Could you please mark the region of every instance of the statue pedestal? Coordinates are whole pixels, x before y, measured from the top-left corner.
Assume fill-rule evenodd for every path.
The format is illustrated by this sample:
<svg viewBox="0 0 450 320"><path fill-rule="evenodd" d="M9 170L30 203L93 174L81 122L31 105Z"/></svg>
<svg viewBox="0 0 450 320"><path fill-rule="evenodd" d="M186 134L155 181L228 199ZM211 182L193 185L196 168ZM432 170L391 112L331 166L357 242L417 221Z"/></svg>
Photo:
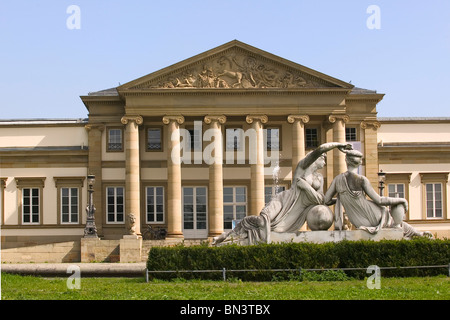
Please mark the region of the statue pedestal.
<svg viewBox="0 0 450 320"><path fill-rule="evenodd" d="M375 241L386 240L403 240L403 229L382 229L374 234L368 232L363 230L354 230L332 231L301 231L294 233L283 233L271 232L271 243L290 242L297 242L295 243L304 242L318 243L337 242L344 240L352 241L365 240L371 240Z"/></svg>
<svg viewBox="0 0 450 320"><path fill-rule="evenodd" d="M141 262L142 246L142 237L137 235L124 235L120 242L120 262L124 263L135 262Z"/></svg>

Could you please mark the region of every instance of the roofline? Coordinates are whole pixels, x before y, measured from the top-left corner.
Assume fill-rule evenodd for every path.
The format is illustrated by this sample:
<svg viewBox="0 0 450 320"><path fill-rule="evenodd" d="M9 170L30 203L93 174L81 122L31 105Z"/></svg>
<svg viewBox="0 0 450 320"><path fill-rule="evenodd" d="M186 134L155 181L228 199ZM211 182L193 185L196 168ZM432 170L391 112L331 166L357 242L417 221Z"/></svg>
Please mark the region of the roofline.
<svg viewBox="0 0 450 320"><path fill-rule="evenodd" d="M258 53L263 56L276 62L282 64L295 68L301 69L305 72L322 79L330 82L339 86L339 87L348 89L349 91L353 89L354 85L305 66L287 59L281 57L264 50L258 48L237 40L233 40L226 43L198 54L156 71L145 75L121 85L115 88L120 93L143 82L150 78L156 78L170 71L170 70L179 69L195 61L201 60L222 52L233 47L237 47L254 53Z"/></svg>
<svg viewBox="0 0 450 320"><path fill-rule="evenodd" d="M378 117L377 120L382 123L417 123L415 122L429 123L450 122L450 117Z"/></svg>
<svg viewBox="0 0 450 320"><path fill-rule="evenodd" d="M26 118L22 119L0 119L0 126L21 125L62 125L66 124L68 125L72 125L76 124L83 125L88 123L88 118Z"/></svg>

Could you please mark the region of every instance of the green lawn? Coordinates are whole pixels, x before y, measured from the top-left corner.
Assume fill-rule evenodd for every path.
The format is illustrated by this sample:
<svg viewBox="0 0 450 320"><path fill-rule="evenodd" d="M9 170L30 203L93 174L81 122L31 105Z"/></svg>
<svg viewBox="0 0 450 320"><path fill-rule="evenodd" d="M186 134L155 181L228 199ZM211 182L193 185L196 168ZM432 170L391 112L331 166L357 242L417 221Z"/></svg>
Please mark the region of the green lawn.
<svg viewBox="0 0 450 320"><path fill-rule="evenodd" d="M144 278L81 278L80 289L68 289L67 284L67 278L46 278L14 275L2 273L1 278L1 298L7 300L89 300L93 299L106 300L295 300L299 299L310 300L322 299L329 300L370 300L374 299L393 300L450 300L450 278L445 276L431 277L389 278L381 278L381 289L369 289L365 280L327 281L304 281L242 282L238 280L222 281L177 280L173 281L154 280L146 283Z"/></svg>

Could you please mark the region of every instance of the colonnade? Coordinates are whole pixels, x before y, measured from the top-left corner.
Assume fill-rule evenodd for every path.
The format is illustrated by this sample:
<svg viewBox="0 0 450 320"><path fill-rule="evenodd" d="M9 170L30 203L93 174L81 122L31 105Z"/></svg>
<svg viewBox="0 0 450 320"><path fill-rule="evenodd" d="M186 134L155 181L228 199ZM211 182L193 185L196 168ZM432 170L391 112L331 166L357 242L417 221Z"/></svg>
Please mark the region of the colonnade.
<svg viewBox="0 0 450 320"><path fill-rule="evenodd" d="M182 217L182 192L181 169L181 155L178 151L180 140L180 126L186 121L183 115L167 115L162 118L162 122L167 126L168 147L167 158L167 170L168 174L167 183L167 238L183 238ZM140 168L139 145L139 131L138 126L144 122L141 115L124 115L121 120L122 124L126 125L125 136L126 168L125 172L126 188L125 196L126 214L132 213L136 219L135 223L136 233L140 235ZM246 122L251 125L256 134L256 150L250 152L256 152L256 162L251 164L250 210L247 214L258 215L265 203L264 198L264 150L263 127L268 121L267 115L246 115ZM223 232L223 183L222 152L213 153L215 160L209 163L208 216L209 237L217 236ZM292 165L293 173L298 163L305 155L305 145L304 124L309 123L309 115L294 115L287 116L287 122L292 124ZM222 143L222 125L226 123L227 119L225 115L206 115L203 120L214 132L213 150L223 150ZM345 143L345 125L349 120L347 115L329 115L328 120L332 126L334 142ZM344 154L336 150L333 159L333 170L335 174L346 171Z"/></svg>

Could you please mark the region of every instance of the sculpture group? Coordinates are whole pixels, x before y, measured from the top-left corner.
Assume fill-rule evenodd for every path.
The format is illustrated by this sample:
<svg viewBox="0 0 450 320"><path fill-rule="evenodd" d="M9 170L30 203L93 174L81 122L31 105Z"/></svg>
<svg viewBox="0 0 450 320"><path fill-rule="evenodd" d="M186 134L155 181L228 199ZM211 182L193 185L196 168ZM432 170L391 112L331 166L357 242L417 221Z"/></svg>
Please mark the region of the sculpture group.
<svg viewBox="0 0 450 320"><path fill-rule="evenodd" d="M425 236L432 237L430 232L422 232L403 221L409 203L403 198L384 197L377 194L366 177L356 173L362 162L363 153L352 149L351 145L331 142L322 145L308 154L299 162L293 175L291 188L277 194L262 210L258 216L247 216L238 223L234 229L214 238L213 244L229 243L254 244L271 242L271 233L290 233L297 232L308 220L308 227L312 230L328 230L334 221L335 230L344 230L344 212L349 221L356 229L363 230L374 235L382 229L399 229L403 231L403 238L409 239L416 236ZM347 171L336 176L325 194L323 192L323 176L318 171L325 166L326 153L336 148L345 154ZM328 206L335 205L334 215Z"/></svg>

